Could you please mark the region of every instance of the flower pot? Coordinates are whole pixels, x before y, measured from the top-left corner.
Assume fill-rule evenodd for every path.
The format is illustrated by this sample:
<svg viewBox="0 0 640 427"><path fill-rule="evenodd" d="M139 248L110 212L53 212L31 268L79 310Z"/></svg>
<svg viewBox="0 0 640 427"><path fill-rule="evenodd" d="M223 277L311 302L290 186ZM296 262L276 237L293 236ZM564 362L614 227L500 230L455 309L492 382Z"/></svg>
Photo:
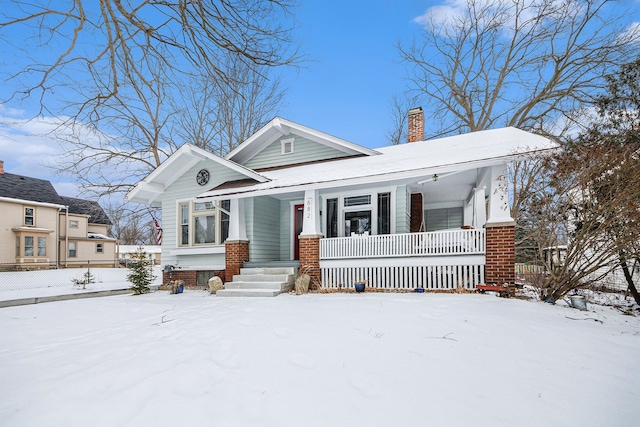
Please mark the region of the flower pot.
<svg viewBox="0 0 640 427"><path fill-rule="evenodd" d="M587 309L586 299L584 296L578 295L573 295L568 298L570 298L571 306L582 311L586 311Z"/></svg>
<svg viewBox="0 0 640 427"><path fill-rule="evenodd" d="M365 288L365 283L361 283L357 282L353 285L355 285L355 291L359 293L364 292Z"/></svg>

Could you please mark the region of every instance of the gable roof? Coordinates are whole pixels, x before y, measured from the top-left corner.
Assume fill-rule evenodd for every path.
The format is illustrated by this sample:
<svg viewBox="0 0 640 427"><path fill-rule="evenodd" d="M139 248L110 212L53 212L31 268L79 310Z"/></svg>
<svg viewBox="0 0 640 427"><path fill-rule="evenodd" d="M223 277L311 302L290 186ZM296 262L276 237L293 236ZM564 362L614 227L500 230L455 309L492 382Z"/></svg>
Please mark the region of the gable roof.
<svg viewBox="0 0 640 427"><path fill-rule="evenodd" d="M245 141L225 156L225 159L241 164L244 164L282 136L287 136L292 134L301 136L314 142L339 150L350 156L359 155L363 155L370 156L380 154L376 151L350 142L316 130L279 117L276 117L268 123Z"/></svg>
<svg viewBox="0 0 640 427"><path fill-rule="evenodd" d="M439 173L471 169L506 163L529 156L538 155L546 151L556 149L558 145L547 138L514 128L505 128L475 132L438 139L384 147L377 150L380 155L341 159L331 162L306 165L283 169L262 172L270 181L247 186L227 186L203 193L199 197L212 197L249 195L274 194L309 188L324 188L339 187L358 184L407 180L430 176L435 173Z"/></svg>
<svg viewBox="0 0 640 427"><path fill-rule="evenodd" d="M30 201L42 203L47 203L59 205L64 205L63 201L49 181L45 180L18 175L4 172L6 173L0 174L0 197Z"/></svg>
<svg viewBox="0 0 640 427"><path fill-rule="evenodd" d="M187 143L182 146L152 172L135 186L126 196L128 201L149 204L157 202L162 195L165 189L179 178L189 169L202 160L210 160L235 171L243 175L260 183L268 181L266 177L254 171L243 166L217 156L193 145Z"/></svg>
<svg viewBox="0 0 640 427"><path fill-rule="evenodd" d="M63 196L60 196L64 204L68 206L68 211L73 214L88 215L88 222L94 224L99 224L110 225L112 224L108 217L102 208L97 202Z"/></svg>

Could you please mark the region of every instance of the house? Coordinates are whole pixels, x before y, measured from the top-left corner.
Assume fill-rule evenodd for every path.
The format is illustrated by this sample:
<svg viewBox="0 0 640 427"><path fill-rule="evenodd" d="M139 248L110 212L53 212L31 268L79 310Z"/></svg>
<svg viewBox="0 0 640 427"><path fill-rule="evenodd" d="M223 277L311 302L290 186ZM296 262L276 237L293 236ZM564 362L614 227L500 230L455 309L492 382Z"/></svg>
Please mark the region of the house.
<svg viewBox="0 0 640 427"><path fill-rule="evenodd" d="M118 257L120 264L125 266L132 260L134 256L140 248L144 251L146 255L148 260L154 265L160 265L161 261L161 245L118 245Z"/></svg>
<svg viewBox="0 0 640 427"><path fill-rule="evenodd" d="M116 240L107 236L110 221L98 203L59 195L49 181L4 172L4 162L0 160L0 214L3 219L0 228L0 264L3 269L33 268L35 263L39 267L73 267L86 266L89 262L93 266L114 266L117 261L116 254Z"/></svg>
<svg viewBox="0 0 640 427"><path fill-rule="evenodd" d="M557 146L546 138L513 128L490 130L423 142L424 122L422 108L409 111L409 144L370 149L284 119L276 117L223 158L186 143L128 193L128 200L161 207L163 222L163 263L167 265L164 279L184 279L187 285L202 285L214 274L222 275L227 282L239 280L240 267L297 266L326 288L353 287L354 280L367 280L368 286L393 289L438 289L473 288L480 283L514 283L514 222L509 213L506 164L514 160L541 155Z"/></svg>

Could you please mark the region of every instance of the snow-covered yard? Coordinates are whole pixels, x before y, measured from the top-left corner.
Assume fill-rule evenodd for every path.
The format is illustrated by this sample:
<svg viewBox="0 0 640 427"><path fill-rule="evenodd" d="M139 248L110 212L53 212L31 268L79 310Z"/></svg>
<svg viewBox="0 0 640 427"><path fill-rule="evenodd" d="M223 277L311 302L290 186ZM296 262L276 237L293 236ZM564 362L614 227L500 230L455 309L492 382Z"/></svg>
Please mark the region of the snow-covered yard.
<svg viewBox="0 0 640 427"><path fill-rule="evenodd" d="M347 294L283 295L270 299L217 298L199 290L177 295L160 292L142 296L120 296L51 303L0 309L0 425L5 426L300 426L628 426L637 425L636 403L640 402L640 317L628 316L613 308L590 305L587 312L542 303L480 295L407 294Z"/></svg>

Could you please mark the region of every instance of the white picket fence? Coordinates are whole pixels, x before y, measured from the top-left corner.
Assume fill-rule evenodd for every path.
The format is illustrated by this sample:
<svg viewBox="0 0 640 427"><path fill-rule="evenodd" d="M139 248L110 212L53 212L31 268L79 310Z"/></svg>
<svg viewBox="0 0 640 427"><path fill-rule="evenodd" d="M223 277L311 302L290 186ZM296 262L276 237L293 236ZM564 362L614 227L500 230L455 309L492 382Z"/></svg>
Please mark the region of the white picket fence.
<svg viewBox="0 0 640 427"><path fill-rule="evenodd" d="M485 263L485 230L448 230L436 232L320 239L320 263L322 286L328 288L353 288L356 281L367 281L367 286L385 289L409 289L422 288L430 290L441 290L462 288L473 289L479 284L484 283Z"/></svg>

